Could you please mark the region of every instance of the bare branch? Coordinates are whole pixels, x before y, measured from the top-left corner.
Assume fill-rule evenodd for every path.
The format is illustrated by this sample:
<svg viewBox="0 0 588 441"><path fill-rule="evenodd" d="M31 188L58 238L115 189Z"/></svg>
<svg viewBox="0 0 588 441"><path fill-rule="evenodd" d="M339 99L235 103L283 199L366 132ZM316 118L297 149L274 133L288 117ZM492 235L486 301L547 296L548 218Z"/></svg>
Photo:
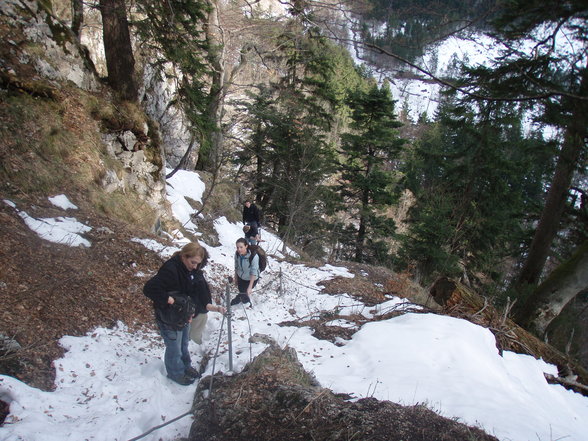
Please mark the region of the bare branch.
<svg viewBox="0 0 588 441"><path fill-rule="evenodd" d="M341 16L342 20L317 21L306 13L302 14L308 24L327 30L326 37L347 47L351 46L355 49L357 58L362 59L360 50L390 57L413 69L424 76L423 80L427 79L440 85L451 89L477 100L488 101L513 102L524 102L559 97L566 97L578 100L588 100L588 97L575 94L568 91L551 88L541 84L524 72L520 72L530 81L541 88L545 92L524 95L525 91L521 91L515 96L495 96L472 91L470 87L464 87L454 82L436 75L431 71L388 49L376 44L365 42L358 38L350 38L341 36L358 20L354 18L349 2L312 1L311 5L315 9L335 11ZM484 15L477 17L451 32L438 37L431 42L446 40L449 36L461 34L476 23L483 22L491 12ZM542 41L538 42L535 48L536 53L540 46L551 42L552 48L555 43L555 35L570 19L563 19L557 24L552 32ZM291 1L281 0L280 4L295 7ZM502 41L507 49L515 50ZM517 51L522 57L527 55Z"/></svg>

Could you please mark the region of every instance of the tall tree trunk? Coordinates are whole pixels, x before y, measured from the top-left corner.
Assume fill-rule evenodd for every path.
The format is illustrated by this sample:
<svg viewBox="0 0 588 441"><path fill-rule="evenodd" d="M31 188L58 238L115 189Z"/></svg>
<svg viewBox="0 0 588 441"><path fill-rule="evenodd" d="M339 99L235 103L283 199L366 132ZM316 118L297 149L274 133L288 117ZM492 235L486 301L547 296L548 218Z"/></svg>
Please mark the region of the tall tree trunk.
<svg viewBox="0 0 588 441"><path fill-rule="evenodd" d="M581 152L584 147L588 124L588 101L577 99L573 103L569 124L566 129L562 146L551 185L548 191L546 202L526 260L514 288L520 292L525 292L527 287L538 283L552 243L557 233L574 173L580 157ZM588 93L588 69L584 68L582 72L582 79L578 95L585 97Z"/></svg>
<svg viewBox="0 0 588 441"><path fill-rule="evenodd" d="M72 32L76 35L79 41L81 27L83 23L83 0L71 0L72 12L72 22L71 26Z"/></svg>
<svg viewBox="0 0 588 441"><path fill-rule="evenodd" d="M134 77L134 60L124 0L100 0L100 8L103 24L103 33L104 45L108 75L108 82L120 95L122 99L133 101L137 100L137 88Z"/></svg>
<svg viewBox="0 0 588 441"><path fill-rule="evenodd" d="M357 262L363 262L364 248L366 232L366 222L364 214L360 215L359 226L357 235L356 239L356 243L355 258Z"/></svg>
<svg viewBox="0 0 588 441"><path fill-rule="evenodd" d="M356 245L355 258L357 262L363 262L364 256L365 240L367 232L367 221L369 206L369 197L368 190L364 190L361 201L358 232L356 238Z"/></svg>
<svg viewBox="0 0 588 441"><path fill-rule="evenodd" d="M588 289L588 241L582 245L570 259L559 266L537 289L528 299L522 310L525 315L521 317L519 323L523 326L534 331L538 336L542 336L553 319L557 317L566 305L578 295Z"/></svg>
<svg viewBox="0 0 588 441"><path fill-rule="evenodd" d="M210 171L219 167L223 157L224 141L224 133L222 127L222 121L225 111L225 98L235 77L247 62L245 55L250 49L247 43L241 50L241 56L238 64L232 65L227 62L227 56L226 52L231 43L227 38L230 33L225 30L220 17L223 13L232 18L235 11L219 10L223 3L216 0L208 0L209 11L204 27L208 49L207 59L211 68L211 83L207 111L208 119L210 126L209 149L207 155L200 155L195 168Z"/></svg>

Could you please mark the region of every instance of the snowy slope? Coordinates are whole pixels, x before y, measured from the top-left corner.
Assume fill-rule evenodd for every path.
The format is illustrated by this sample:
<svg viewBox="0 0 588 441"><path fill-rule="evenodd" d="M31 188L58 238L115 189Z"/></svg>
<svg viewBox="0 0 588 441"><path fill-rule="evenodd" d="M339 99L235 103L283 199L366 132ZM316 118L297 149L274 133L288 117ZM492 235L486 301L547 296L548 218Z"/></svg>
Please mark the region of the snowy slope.
<svg viewBox="0 0 588 441"><path fill-rule="evenodd" d="M295 348L304 367L313 373L323 386L358 397L370 396L407 405L424 404L444 416L480 427L504 441L588 441L588 399L544 380L543 372L556 374L555 367L527 356L506 352L500 357L490 331L464 320L430 314L407 314L396 318L366 324L341 346L314 338L308 328L276 326L279 322L310 317L335 308L371 317L391 307L402 308L405 301L395 298L370 309L347 295L332 296L321 293L317 283L335 276L352 277L344 268L327 265L315 269L278 261L270 256L269 265L252 297L254 309L238 306L233 313L233 371L238 372L266 346L261 343L248 343L249 336L257 333L271 336L281 345ZM0 399L9 402L11 412L0 432L0 441L129 440L190 410L196 384L185 388L166 379L162 357L164 350L160 337L151 331L130 334L123 324L114 329L99 328L82 337L63 337L61 343L67 351L63 358L55 361L57 372L55 392L44 392L30 387L11 377L0 375ZM208 248L213 264L207 267L208 278L231 276L235 240L241 235L241 226L220 218L214 223L222 245ZM194 365L206 354L214 354L220 336L220 349L214 371L230 373L226 329L221 333L222 316L210 313L202 347L190 342ZM198 201L205 187L196 173L184 172L175 175L167 192L179 221L188 222L185 194ZM188 434L192 416L187 416L146 436L145 440L172 440ZM279 257L282 244L278 239L264 230L265 248ZM152 240L136 237L137 241L167 257L176 249L165 248ZM38 234L43 236L42 226L52 223L34 224ZM213 363L208 363L205 375L211 374ZM178 235L177 247L186 242ZM77 223L73 217L61 221ZM150 275L137 274L143 281ZM65 195L58 203L68 203Z"/></svg>

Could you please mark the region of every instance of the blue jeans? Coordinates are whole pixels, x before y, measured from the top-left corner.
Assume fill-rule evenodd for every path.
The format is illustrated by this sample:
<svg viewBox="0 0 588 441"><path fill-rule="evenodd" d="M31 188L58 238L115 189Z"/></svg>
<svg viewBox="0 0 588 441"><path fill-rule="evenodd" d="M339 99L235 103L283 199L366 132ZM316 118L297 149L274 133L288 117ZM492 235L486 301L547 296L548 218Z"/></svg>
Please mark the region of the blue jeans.
<svg viewBox="0 0 588 441"><path fill-rule="evenodd" d="M186 368L191 366L191 359L188 349L188 345L190 338L190 325L188 324L178 331L170 329L165 325L158 322L160 333L164 341L165 348L164 362L168 377L174 379L178 379L184 376Z"/></svg>

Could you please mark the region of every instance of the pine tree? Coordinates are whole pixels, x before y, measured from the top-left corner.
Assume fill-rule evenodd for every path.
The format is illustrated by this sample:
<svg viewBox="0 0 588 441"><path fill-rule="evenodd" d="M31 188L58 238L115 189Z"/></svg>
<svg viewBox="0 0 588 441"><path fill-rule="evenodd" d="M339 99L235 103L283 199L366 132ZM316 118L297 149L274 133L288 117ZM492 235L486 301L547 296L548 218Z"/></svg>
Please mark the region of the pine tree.
<svg viewBox="0 0 588 441"><path fill-rule="evenodd" d="M383 260L382 247L378 245L380 240L391 235L393 231L393 224L378 211L394 202L394 175L389 167L396 158L404 142L398 135L398 128L402 125L396 119L394 112L394 105L389 88L385 85L379 88L375 85L367 92L359 90L351 94L348 101L351 112L350 132L342 135L340 169L339 192L355 223L354 246L354 259L360 262L366 260ZM369 258L366 248L368 237L371 244L372 252Z"/></svg>
<svg viewBox="0 0 588 441"><path fill-rule="evenodd" d="M99 5L103 23L103 34L105 55L108 73L108 82L120 95L122 99L132 101L137 100L137 87L134 75L134 65L135 61L131 44L126 11L126 5L124 0L100 0Z"/></svg>
<svg viewBox="0 0 588 441"><path fill-rule="evenodd" d="M208 49L202 30L202 24L207 18L207 6L204 0L170 0L163 2L156 0L138 0L136 4L142 18L134 23L144 41L143 50L148 51L152 67L163 80L175 79L178 89L177 100L190 122L194 137L200 144L201 150L207 147L207 134L214 130L210 123L206 111L209 101L205 79L210 70L204 57ZM170 64L174 69L169 69Z"/></svg>
<svg viewBox="0 0 588 441"><path fill-rule="evenodd" d="M585 1L575 0L566 2L533 0L529 1L515 0L504 4L497 19L493 23L493 36L503 43L504 49L492 66L470 69L463 83L464 89L473 96L490 100L517 100L528 103L536 115L540 115L542 121L560 130L559 148L554 156L555 168L548 185L542 212L520 272L512 286L520 295L528 295L541 280L546 262L553 253L554 242L562 227L561 223L570 195L575 173L586 175L586 140L588 136L588 53L586 49L588 41L588 26ZM518 319L524 322L539 305L527 301L525 307L519 310ZM581 244L577 243L567 247L570 251Z"/></svg>
<svg viewBox="0 0 588 441"><path fill-rule="evenodd" d="M537 135L523 137L520 113L515 106L492 106L481 109L454 105L448 102L441 106L436 122L416 146L405 167L406 185L415 195L418 202L411 212L411 225L409 233L402 238L399 260L405 266L415 266L420 276L427 282L436 275L456 276L465 273L470 275L481 272L498 276L497 268L503 258L516 253L525 233L524 228L539 203L544 176L549 169L550 147Z"/></svg>
<svg viewBox="0 0 588 441"><path fill-rule="evenodd" d="M244 150L238 154L238 162L242 165L250 164L255 168L253 186L257 199L265 214L275 226L282 237L295 243L308 243L316 233L324 228L316 225L321 218L321 207L329 191L325 184L334 164L333 150L327 138L333 118L335 100L332 86L328 81L333 72L329 59L330 50L320 38L310 38L292 33L281 35L280 57L276 60L284 64L285 76L268 86L260 86L260 92L252 96L250 100L241 104L247 115L247 126L249 133Z"/></svg>

